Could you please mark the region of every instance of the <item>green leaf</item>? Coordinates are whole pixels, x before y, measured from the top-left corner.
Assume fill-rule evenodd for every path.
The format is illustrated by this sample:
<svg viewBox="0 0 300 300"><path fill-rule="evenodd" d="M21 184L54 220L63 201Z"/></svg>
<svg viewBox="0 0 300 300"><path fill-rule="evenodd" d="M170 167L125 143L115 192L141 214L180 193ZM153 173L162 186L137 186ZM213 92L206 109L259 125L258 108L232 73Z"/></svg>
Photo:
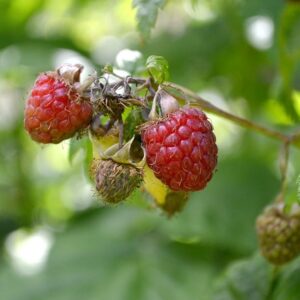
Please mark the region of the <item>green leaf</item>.
<svg viewBox="0 0 300 300"><path fill-rule="evenodd" d="M230 266L223 277L217 282L215 290L214 300L265 300L270 290L271 286L271 267L260 255L256 255L252 258L247 260L236 262Z"/></svg>
<svg viewBox="0 0 300 300"><path fill-rule="evenodd" d="M283 13L281 23L279 35L280 41L280 49L289 57L294 60L300 59L300 34L299 36L300 28L300 8L299 4L291 3L287 5Z"/></svg>
<svg viewBox="0 0 300 300"><path fill-rule="evenodd" d="M279 51L280 57L279 63L280 73L282 80L279 89L279 93L278 97L280 101L284 107L287 113L292 117L294 121L298 121L299 117L292 101L292 93L294 86L294 78L295 74L296 66L299 62L300 56L300 5L293 3L286 5L286 6L282 15L280 24L279 29Z"/></svg>
<svg viewBox="0 0 300 300"><path fill-rule="evenodd" d="M159 84L167 80L169 76L169 67L168 62L164 57L160 56L152 55L153 56L149 56L146 62L146 67L151 76L154 78L155 82Z"/></svg>
<svg viewBox="0 0 300 300"><path fill-rule="evenodd" d="M280 280L274 291L274 296L273 300L299 300L300 298L300 260L298 259L297 259L287 266L280 278Z"/></svg>
<svg viewBox="0 0 300 300"><path fill-rule="evenodd" d="M300 174L297 179L297 201L300 206Z"/></svg>
<svg viewBox="0 0 300 300"><path fill-rule="evenodd" d="M131 139L135 133L137 126L138 126L145 122L144 117L143 119L142 113L140 109L133 109L128 115L125 121L124 128L124 139L127 140Z"/></svg>
<svg viewBox="0 0 300 300"><path fill-rule="evenodd" d="M291 73L293 73L292 68L289 70L285 70L281 69L281 75L284 79L282 83L278 85L278 92L277 96L279 100L281 105L285 111L285 112L294 122L298 122L299 120L299 116L296 109L293 99L293 90L292 83L293 79ZM286 61L284 69L285 68L289 65Z"/></svg>
<svg viewBox="0 0 300 300"><path fill-rule="evenodd" d="M136 16L137 21L138 25L138 29L142 35L142 36L144 40L148 38L149 38L151 31L152 27L155 25L157 17L159 10L160 9L164 6L165 2L165 0L132 0L134 1L132 3L133 7L137 9Z"/></svg>
<svg viewBox="0 0 300 300"><path fill-rule="evenodd" d="M25 300L80 300L84 299L89 300L103 299L108 300L131 300L135 299L148 300L160 300L171 299L175 300L198 299L199 294L205 299L210 299L209 288L213 273L213 269L207 262L207 257L197 250L197 261L191 259L192 252L181 248L177 244L166 240L156 229L160 221L159 217L151 212L130 207L120 206L118 208L100 209L98 213L75 223L65 232L59 235L51 252L46 269L41 273L35 276L22 278L3 266L0 271L1 299L10 300L20 299Z"/></svg>
<svg viewBox="0 0 300 300"><path fill-rule="evenodd" d="M111 74L109 73L113 73L114 69L113 71L113 66L110 64L106 64L103 69L103 72Z"/></svg>
<svg viewBox="0 0 300 300"><path fill-rule="evenodd" d="M79 139L75 137L70 140L69 149L68 158L70 163L72 163L77 153L81 150L85 150L86 139L85 138L81 138Z"/></svg>
<svg viewBox="0 0 300 300"><path fill-rule="evenodd" d="M90 141L87 137L83 137L79 139L73 137L70 141L69 152L69 160L71 164L73 162L76 155L81 149L83 153L83 157L82 157L84 172L87 178L90 179L90 171L89 173L91 163L93 159L93 150L92 145Z"/></svg>

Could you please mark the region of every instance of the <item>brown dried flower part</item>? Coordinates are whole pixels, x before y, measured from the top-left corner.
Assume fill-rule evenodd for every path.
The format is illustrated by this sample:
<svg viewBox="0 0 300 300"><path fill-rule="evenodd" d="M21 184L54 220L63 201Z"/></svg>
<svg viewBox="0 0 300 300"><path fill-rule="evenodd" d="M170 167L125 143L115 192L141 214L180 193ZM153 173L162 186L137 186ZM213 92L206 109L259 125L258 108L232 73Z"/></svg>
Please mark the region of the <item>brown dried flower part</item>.
<svg viewBox="0 0 300 300"><path fill-rule="evenodd" d="M67 82L70 84L73 84L80 81L80 76L82 71L84 67L82 65L78 64L71 64L65 63L57 69L57 74Z"/></svg>
<svg viewBox="0 0 300 300"><path fill-rule="evenodd" d="M260 248L263 256L274 265L280 265L290 261L300 254L300 207L296 203L288 214L284 212L284 205L280 202L266 208L264 212L257 218L256 225L257 233L259 240Z"/></svg>

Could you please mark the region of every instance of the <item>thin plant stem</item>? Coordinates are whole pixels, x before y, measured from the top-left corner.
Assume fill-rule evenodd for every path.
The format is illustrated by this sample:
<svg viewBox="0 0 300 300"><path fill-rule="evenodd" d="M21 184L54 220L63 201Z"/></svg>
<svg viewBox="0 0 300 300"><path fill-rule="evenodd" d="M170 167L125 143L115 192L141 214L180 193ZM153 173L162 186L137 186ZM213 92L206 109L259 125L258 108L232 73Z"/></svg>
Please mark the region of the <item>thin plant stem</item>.
<svg viewBox="0 0 300 300"><path fill-rule="evenodd" d="M268 294L266 296L265 300L272 300L273 298L276 286L277 286L280 275L280 272L281 270L279 266L272 266L271 277L270 288L269 286Z"/></svg>
<svg viewBox="0 0 300 300"><path fill-rule="evenodd" d="M255 131L264 135L278 140L284 143L289 143L295 145L296 147L300 147L296 142L299 142L299 133L291 135L285 134L277 130L269 128L233 114L223 110L212 104L195 93L186 88L174 83L169 82L162 85L166 89L174 96L178 98L178 95L175 95L172 91L177 91L177 93L181 94L182 98L184 101L188 100L191 106L199 107L205 111L211 113L229 120L238 125L249 129Z"/></svg>
<svg viewBox="0 0 300 300"><path fill-rule="evenodd" d="M286 134L279 131L275 129L270 128L249 120L235 115L219 108L192 91L180 85L170 82L165 82L161 84L162 88L166 90L175 97L189 103L191 106L195 106L200 108L205 111L213 114L228 120L240 126L257 132L263 135L280 141L284 144L288 144L300 148L300 131L293 134ZM150 83L149 78L142 78L128 77L126 82L135 84L140 85L139 90L143 87L148 88L148 89L154 97L154 92L153 87ZM118 78L125 80L121 76L117 75ZM116 75L114 72L110 74ZM177 93L176 95L175 90Z"/></svg>

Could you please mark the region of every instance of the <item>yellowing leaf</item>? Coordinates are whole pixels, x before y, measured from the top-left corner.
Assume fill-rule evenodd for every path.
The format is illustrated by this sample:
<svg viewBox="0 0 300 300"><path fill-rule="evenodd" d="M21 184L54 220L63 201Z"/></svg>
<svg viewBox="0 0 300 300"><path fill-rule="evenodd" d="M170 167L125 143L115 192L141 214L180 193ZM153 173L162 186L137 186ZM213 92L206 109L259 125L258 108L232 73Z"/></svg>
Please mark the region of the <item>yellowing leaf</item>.
<svg viewBox="0 0 300 300"><path fill-rule="evenodd" d="M168 190L167 186L162 183L158 178L156 178L152 170L146 165L144 168L144 187L147 192L152 196L157 204L161 205L165 203L165 198L168 192Z"/></svg>

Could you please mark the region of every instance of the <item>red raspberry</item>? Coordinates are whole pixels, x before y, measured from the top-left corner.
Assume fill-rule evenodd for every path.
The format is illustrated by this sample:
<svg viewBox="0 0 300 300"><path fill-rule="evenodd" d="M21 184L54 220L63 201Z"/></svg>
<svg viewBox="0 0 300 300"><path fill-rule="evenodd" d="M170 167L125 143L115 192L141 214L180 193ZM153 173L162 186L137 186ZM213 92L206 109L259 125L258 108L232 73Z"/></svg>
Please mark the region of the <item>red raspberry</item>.
<svg viewBox="0 0 300 300"><path fill-rule="evenodd" d="M194 191L203 189L211 178L215 167L217 163L217 151L216 141L212 126L203 112L197 109L183 108L168 115L163 119L145 126L142 130L142 139L146 150L147 158L147 163L159 179L173 190L178 191Z"/></svg>
<svg viewBox="0 0 300 300"><path fill-rule="evenodd" d="M72 137L77 131L86 127L89 123L92 117L92 106L90 102L83 100L73 87L64 80L64 79L54 72L48 72L39 75L35 83L27 100L25 111L25 127L34 141L42 143L58 143L65 139Z"/></svg>

